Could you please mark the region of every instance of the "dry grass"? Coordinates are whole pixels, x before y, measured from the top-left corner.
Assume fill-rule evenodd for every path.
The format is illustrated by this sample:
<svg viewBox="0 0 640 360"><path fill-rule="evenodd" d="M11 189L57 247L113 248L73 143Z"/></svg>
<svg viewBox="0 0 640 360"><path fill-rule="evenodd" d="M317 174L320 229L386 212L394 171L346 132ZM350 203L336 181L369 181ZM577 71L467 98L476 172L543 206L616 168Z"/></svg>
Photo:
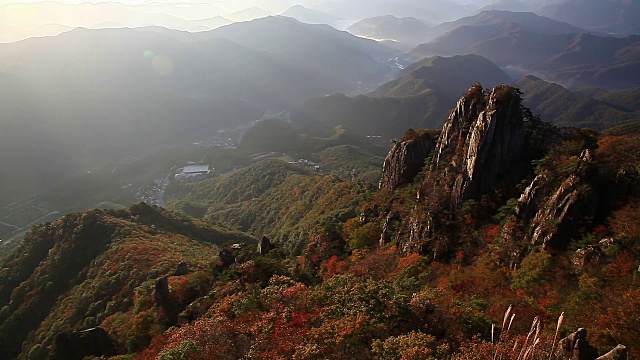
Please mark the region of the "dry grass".
<svg viewBox="0 0 640 360"><path fill-rule="evenodd" d="M562 325L564 321L564 313L561 314L557 322L554 334L543 333L543 325L539 318L535 317L532 322L530 329L526 335L510 335L510 329L516 315L511 306L505 312L502 323L502 328L498 330L495 325L492 325L492 342L482 341L477 339L463 346L460 353L455 355L452 360L484 360L488 359L499 360L557 360L566 358L563 354L556 351L556 346Z"/></svg>

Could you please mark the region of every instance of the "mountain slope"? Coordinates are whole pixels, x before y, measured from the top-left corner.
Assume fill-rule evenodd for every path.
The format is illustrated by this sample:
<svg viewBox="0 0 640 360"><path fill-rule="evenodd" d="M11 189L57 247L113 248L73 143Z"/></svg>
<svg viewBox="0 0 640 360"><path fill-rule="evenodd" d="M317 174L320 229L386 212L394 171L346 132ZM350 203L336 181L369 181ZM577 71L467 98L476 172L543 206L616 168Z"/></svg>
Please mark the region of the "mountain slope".
<svg viewBox="0 0 640 360"><path fill-rule="evenodd" d="M446 57L439 57L426 58L407 67L400 77L381 86L370 94L374 96L387 96L400 97L417 95L426 90L433 89L448 97L455 98L466 89L469 83L477 82L495 85L502 83L511 83L511 79L507 74L490 61L480 56L474 55Z"/></svg>
<svg viewBox="0 0 640 360"><path fill-rule="evenodd" d="M608 91L599 91L591 96L596 99L603 101L614 106L618 107L622 110L631 111L640 111L640 88L635 88L633 89L623 90L607 92Z"/></svg>
<svg viewBox="0 0 640 360"><path fill-rule="evenodd" d="M346 30L354 35L381 40L391 40L414 46L425 41L431 29L421 21L413 17L409 17L399 18L391 15L369 18L356 22Z"/></svg>
<svg viewBox="0 0 640 360"><path fill-rule="evenodd" d="M637 29L637 20L640 15L640 2L636 0L611 0L606 2L594 0L568 0L556 4L550 5L540 10L541 14L548 17L573 24L591 30L607 33L630 34L638 34Z"/></svg>
<svg viewBox="0 0 640 360"><path fill-rule="evenodd" d="M517 74L533 74L549 81L560 82L563 86L574 89L584 86L594 86L612 89L636 87L639 82L636 69L640 66L639 52L640 40L639 36L628 36L623 38L605 37L583 33L569 34L550 34L531 31L516 23L505 22L490 25L472 26L462 26L426 44L419 45L410 52L414 60L434 55L449 56L459 54L477 54L485 57L502 67Z"/></svg>
<svg viewBox="0 0 640 360"><path fill-rule="evenodd" d="M307 126L326 128L332 128L338 125L344 125L353 130L366 129L368 135L381 135L388 138L400 137L408 127L437 129L442 125L449 111L449 104L464 91L468 84L477 81L484 81L488 84L508 83L512 81L503 71L486 59L475 55L444 58L440 57L427 58L408 67L400 77L381 86L366 96L362 95L351 97L340 95L334 95L310 100L292 114L292 119Z"/></svg>
<svg viewBox="0 0 640 360"><path fill-rule="evenodd" d="M173 191L171 197L178 201L168 204L170 208L178 210L186 206L206 209L203 218L209 221L222 222L251 233L265 235L281 244L291 254L301 254L310 236L356 215L357 209L372 186L360 181L343 181L331 175L318 175L301 166L274 159L263 161L255 165L216 179L209 180L193 185L183 185Z"/></svg>
<svg viewBox="0 0 640 360"><path fill-rule="evenodd" d="M599 130L634 120L640 119L640 112L620 107L602 100L571 92L557 84L546 82L533 76L525 76L513 84L526 94L524 98L524 104L545 121L551 122L559 126L587 127ZM639 99L637 93L634 98L637 103Z"/></svg>
<svg viewBox="0 0 640 360"><path fill-rule="evenodd" d="M204 35L220 37L230 40L241 45L278 54L293 59L294 63L301 67L306 67L311 71L319 72L318 77L341 82L345 87L349 84L356 84L360 81L365 86L370 86L392 75L394 71L386 61L396 51L372 41L356 37L345 32L338 31L327 25L315 25L303 24L294 19L281 16L265 18L250 22L233 24L228 26L222 27Z"/></svg>
<svg viewBox="0 0 640 360"><path fill-rule="evenodd" d="M180 261L186 261L192 269L202 271L206 268L218 249L211 245L229 242L256 242L247 235L213 227L142 203L122 211L104 211L94 210L64 217L52 223L34 227L0 271L0 303L4 306L0 315L0 337L3 350L2 359L15 357L21 350L27 353L37 344L46 347L54 344L56 334L79 327L103 325L116 322L129 313L134 323L133 314L153 306L153 300L148 297L134 309L134 294L149 288L159 277L170 275ZM47 338L26 337L31 330L37 330L34 335L47 334ZM29 301L22 299L29 293ZM128 302L119 302L128 298Z"/></svg>

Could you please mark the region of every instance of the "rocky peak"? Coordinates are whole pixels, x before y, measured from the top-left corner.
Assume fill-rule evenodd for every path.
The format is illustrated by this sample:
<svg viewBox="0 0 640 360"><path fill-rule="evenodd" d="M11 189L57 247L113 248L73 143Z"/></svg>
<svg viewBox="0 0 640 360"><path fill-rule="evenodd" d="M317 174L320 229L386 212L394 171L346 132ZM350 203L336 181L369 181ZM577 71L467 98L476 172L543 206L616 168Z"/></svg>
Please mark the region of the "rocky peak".
<svg viewBox="0 0 640 360"><path fill-rule="evenodd" d="M451 196L449 200L452 209L456 209L467 199L476 199L491 190L499 180L511 171L514 164L522 157L526 150L524 117L521 104L522 100L518 89L505 85L499 85L487 93L480 84L475 84L461 98L445 123L437 145L429 176L446 180L433 180L422 189L422 193L432 191L435 183L440 183L437 187L446 186Z"/></svg>
<svg viewBox="0 0 640 360"><path fill-rule="evenodd" d="M525 140L525 114L519 90L506 85L499 85L490 91L485 91L480 84L475 84L460 99L447 120L439 137L429 170L418 193L419 204L415 208L411 216L409 227L411 230L408 242L398 245L405 252L419 251L433 254L434 258L446 258L456 251L460 238L451 224L455 224L461 213L463 203L470 199L478 200L482 195L489 194L495 186L505 179L518 178L522 170L530 171L530 161L527 157L528 144Z"/></svg>
<svg viewBox="0 0 640 360"><path fill-rule="evenodd" d="M434 157L432 173L436 175L444 173L453 178L453 186L451 193L451 205L455 208L465 200L477 198L491 189L501 177L508 173L512 165L524 152L525 145L524 136L524 123L519 90L506 85L499 85L487 94L480 84L476 84L461 98L445 124Z"/></svg>
<svg viewBox="0 0 640 360"><path fill-rule="evenodd" d="M436 167L447 161L451 161L453 156L452 150L458 149L458 143L466 138L468 131L468 125L472 119L477 118L478 114L484 106L484 90L480 84L476 84L468 90L462 98L458 102L445 123L441 134L438 140L438 144L434 160L434 166Z"/></svg>
<svg viewBox="0 0 640 360"><path fill-rule="evenodd" d="M434 138L424 131L416 131L409 129L401 140L396 143L386 158L383 167L383 174L378 188L386 188L392 190L411 183L415 177L422 171L425 161L429 155L435 148L435 142Z"/></svg>

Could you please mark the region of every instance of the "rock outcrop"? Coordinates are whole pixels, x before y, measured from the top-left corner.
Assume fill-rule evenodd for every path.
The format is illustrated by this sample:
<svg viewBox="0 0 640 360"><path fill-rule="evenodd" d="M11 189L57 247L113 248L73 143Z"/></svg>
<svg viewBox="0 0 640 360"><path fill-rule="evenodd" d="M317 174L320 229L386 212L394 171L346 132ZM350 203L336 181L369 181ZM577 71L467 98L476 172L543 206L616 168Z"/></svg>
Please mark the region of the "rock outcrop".
<svg viewBox="0 0 640 360"><path fill-rule="evenodd" d="M191 271L190 270L187 263L183 261L181 261L178 265L174 273L174 276L182 276L187 274Z"/></svg>
<svg viewBox="0 0 640 360"><path fill-rule="evenodd" d="M170 304L170 293L169 286L168 277L165 276L157 280L155 285L154 298L158 306L164 308L168 308Z"/></svg>
<svg viewBox="0 0 640 360"><path fill-rule="evenodd" d="M628 356L627 353L627 348L623 345L617 345L616 347L609 352L597 358L596 360L627 360Z"/></svg>
<svg viewBox="0 0 640 360"><path fill-rule="evenodd" d="M382 230L381 236L379 240L379 245L384 246L392 241L392 233L394 229L394 222L397 222L401 220L401 215L394 211L390 211L386 217L383 225Z"/></svg>
<svg viewBox="0 0 640 360"><path fill-rule="evenodd" d="M55 346L52 358L68 360L82 359L88 356L112 356L116 355L116 350L114 345L108 334L103 328L98 327L82 331L66 332L59 333L55 340Z"/></svg>
<svg viewBox="0 0 640 360"><path fill-rule="evenodd" d="M576 250L571 259L573 267L575 273L580 274L584 272L587 267L591 264L599 264L604 263L607 258L606 254L599 245L590 245L583 248Z"/></svg>
<svg viewBox="0 0 640 360"><path fill-rule="evenodd" d="M555 179L548 174L544 173L537 176L521 195L515 208L515 213L520 223L529 224L525 232L526 242L534 246L541 246L545 249L566 249L570 242L576 235L596 213L599 201L598 193L589 182L589 168L594 158L590 151L585 150L578 159L575 170L562 179ZM508 227L517 226L514 222L505 229L506 234L514 232Z"/></svg>
<svg viewBox="0 0 640 360"><path fill-rule="evenodd" d="M524 119L521 106L522 101L519 92L515 89L505 85L498 86L485 96L482 86L478 84L471 88L459 101L445 124L437 146L433 162L432 175L444 172L454 177L454 184L451 190L451 206L456 207L468 199L476 199L490 190L500 178L511 171L514 164L525 151L524 130Z"/></svg>
<svg viewBox="0 0 640 360"><path fill-rule="evenodd" d="M383 169L383 174L378 188L386 188L393 191L397 188L411 183L424 167L425 161L429 155L435 148L435 140L427 132L416 132L411 129L409 129L402 140L396 143L385 159Z"/></svg>
<svg viewBox="0 0 640 360"><path fill-rule="evenodd" d="M499 85L487 94L480 84L474 84L458 102L445 124L438 140L436 148L424 181L418 192L419 203L409 220L408 228L410 232L408 240L398 246L404 253L417 251L438 258L447 258L457 249L460 238L455 232L455 223L459 220L464 202L468 200L478 200L508 178L518 178L523 169L530 169L530 159L526 159L528 144L525 140L525 116L519 91L509 86Z"/></svg>
<svg viewBox="0 0 640 360"><path fill-rule="evenodd" d="M582 360L595 360L598 356L598 350L587 342L587 331L583 328L579 328L578 330L567 337L559 341L558 345L558 353L570 356L571 359Z"/></svg>
<svg viewBox="0 0 640 360"><path fill-rule="evenodd" d="M258 244L258 248L257 250L260 255L264 255L268 254L271 250L272 249L272 245L271 240L267 237L265 236L264 235Z"/></svg>

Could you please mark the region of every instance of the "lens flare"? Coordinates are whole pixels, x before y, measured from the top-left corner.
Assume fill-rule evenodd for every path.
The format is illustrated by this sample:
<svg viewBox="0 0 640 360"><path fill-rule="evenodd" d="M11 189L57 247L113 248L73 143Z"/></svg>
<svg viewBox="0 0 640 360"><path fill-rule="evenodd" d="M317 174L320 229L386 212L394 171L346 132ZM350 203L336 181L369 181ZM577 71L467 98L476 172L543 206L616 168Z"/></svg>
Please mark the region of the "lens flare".
<svg viewBox="0 0 640 360"><path fill-rule="evenodd" d="M153 57L151 61L152 68L158 73L162 75L166 75L170 74L173 70L173 61L169 58L163 55L158 55Z"/></svg>

